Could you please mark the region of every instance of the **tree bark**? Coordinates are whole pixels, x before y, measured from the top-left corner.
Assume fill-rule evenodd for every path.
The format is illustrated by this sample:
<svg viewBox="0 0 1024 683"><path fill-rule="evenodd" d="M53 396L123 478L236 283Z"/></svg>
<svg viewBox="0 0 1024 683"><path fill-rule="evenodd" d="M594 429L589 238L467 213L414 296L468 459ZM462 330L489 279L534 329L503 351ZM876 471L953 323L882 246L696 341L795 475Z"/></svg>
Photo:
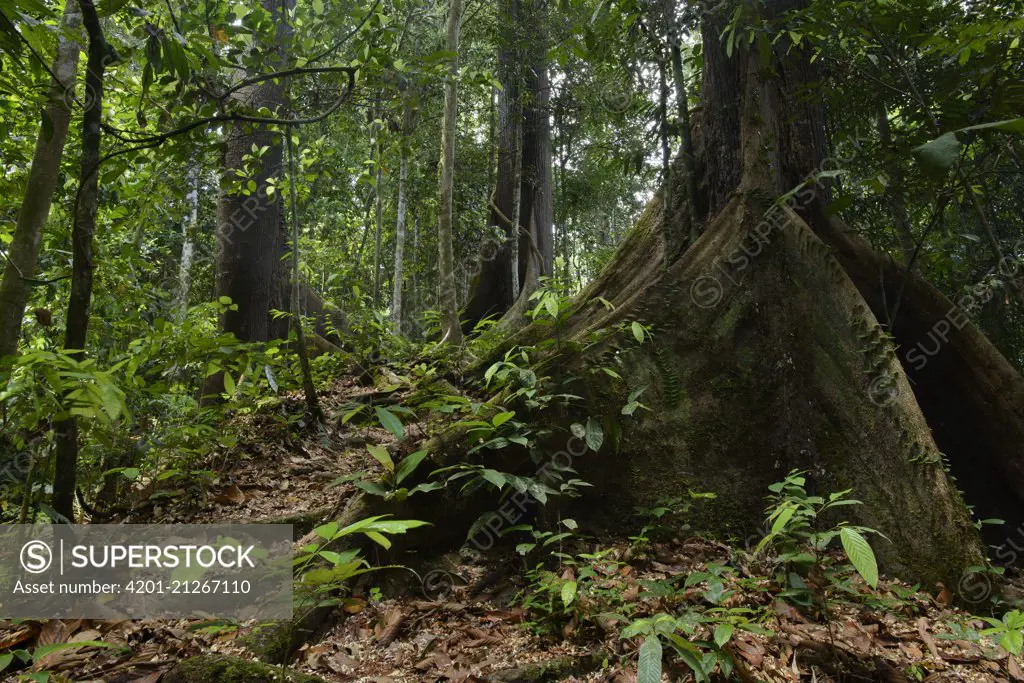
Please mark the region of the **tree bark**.
<svg viewBox="0 0 1024 683"><path fill-rule="evenodd" d="M465 328L470 329L480 320L490 315L503 315L522 296L529 297L536 285L536 277L551 275L553 264L552 156L550 114L550 85L547 60L547 28L546 5L542 0L504 0L498 8L501 15L498 62L502 89L499 95L498 165L496 185L491 205L491 225L506 235L507 246L495 252L490 243L484 246L475 278L471 284L465 314ZM539 259L531 267L530 259Z"/></svg>
<svg viewBox="0 0 1024 683"><path fill-rule="evenodd" d="M23 198L0 286L0 358L16 354L28 292L28 286L36 271L43 230L46 224L58 178L63 151L70 120L80 48L67 34L78 34L82 23L82 13L76 0L67 0L58 33L57 51L52 66L52 72L58 79L51 81ZM88 94L85 104L89 104Z"/></svg>
<svg viewBox="0 0 1024 683"><path fill-rule="evenodd" d="M383 145L379 137L383 135L383 126L377 128L375 137L376 165L375 181L377 190L375 204L375 237L374 260L373 291L373 304L375 310L380 307L381 273L382 223L383 219L383 194L382 190L383 176Z"/></svg>
<svg viewBox="0 0 1024 683"><path fill-rule="evenodd" d="M289 168L289 192L291 215L291 261L292 265L291 302L291 313L292 325L295 333L296 351L299 361L308 414L313 421L321 422L323 418L310 367L304 332L303 310L301 304L301 291L303 284L300 266L300 235L297 211L296 186L298 179L297 166L295 158L295 145L291 135L293 130L290 126L286 131Z"/></svg>
<svg viewBox="0 0 1024 683"><path fill-rule="evenodd" d="M284 219L280 197L268 192L268 179L282 177L283 159L281 134L262 124L256 125L238 122L232 125L226 141L218 209L218 227L215 253L217 295L231 298L238 310L224 312L221 328L245 342L258 342L287 337L287 320L271 320L271 308L285 309L287 300L284 296L287 269L281 269L279 262L284 250ZM243 104L254 109L265 107L275 113L283 110L285 87L284 79L264 81L238 91L234 96ZM267 61L270 66L285 64L283 49L288 28L281 18L284 6L282 0L263 0L262 5L273 15L278 26L278 44L261 47L273 56ZM254 144L257 150L268 148L255 162L255 187L243 192L232 187L246 167L245 156L251 155Z"/></svg>
<svg viewBox="0 0 1024 683"><path fill-rule="evenodd" d="M408 168L407 155L405 149L404 135L400 149L400 163L397 206L395 254L392 299L392 322L394 331L396 335L402 334L403 310L403 304L402 299L403 285L404 252L406 237L406 227L405 222L407 206L407 186Z"/></svg>
<svg viewBox="0 0 1024 683"><path fill-rule="evenodd" d="M80 0L83 21L88 37L88 51L86 85L86 104L82 127L82 151L79 188L77 194L72 232L73 252L73 268L67 315L64 347L68 355L82 359L86 347L94 267L92 245L98 207L100 151L104 79L105 69L110 59L110 52L104 36L93 0ZM76 417L67 415L56 423L55 471L53 489L53 509L69 522L73 522L78 450Z"/></svg>
<svg viewBox="0 0 1024 683"><path fill-rule="evenodd" d="M195 160L190 164L187 176L189 190L186 196L186 201L188 205L188 214L183 222L182 231L183 241L179 264L179 271L177 287L174 304L174 315L179 322L184 321L187 313L191 281L191 271L194 258L198 227L199 191L200 185L201 167L199 161Z"/></svg>
<svg viewBox="0 0 1024 683"><path fill-rule="evenodd" d="M462 8L462 0L451 0L446 32L446 50L453 54L445 87L444 109L441 147L438 225L439 269L439 305L441 316L442 338L449 344L461 347L463 340L462 331L459 323L453 250L453 190L456 135L459 53L459 36Z"/></svg>

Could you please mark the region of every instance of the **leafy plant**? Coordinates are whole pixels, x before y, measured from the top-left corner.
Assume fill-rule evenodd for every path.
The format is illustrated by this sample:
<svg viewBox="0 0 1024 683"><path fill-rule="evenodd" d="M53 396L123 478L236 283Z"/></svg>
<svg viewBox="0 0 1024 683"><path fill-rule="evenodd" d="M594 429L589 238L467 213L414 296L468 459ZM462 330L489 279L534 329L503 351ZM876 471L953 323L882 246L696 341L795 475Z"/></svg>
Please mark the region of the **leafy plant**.
<svg viewBox="0 0 1024 683"><path fill-rule="evenodd" d="M379 477L374 477L363 471L340 477L331 483L335 485L352 481L355 486L373 495L378 496L390 501L402 502L412 495L436 490L444 487L442 482L423 482L411 488L401 486L404 481L415 472L428 455L427 450L419 450L404 457L397 465L385 447L378 445L367 445L367 450L372 457L380 463L384 471Z"/></svg>
<svg viewBox="0 0 1024 683"><path fill-rule="evenodd" d="M827 549L835 540L839 541L853 567L870 587L876 587L878 580L877 560L866 536L879 533L872 529L843 522L825 529L818 529L820 520L828 512L842 506L861 505L860 501L848 498L849 490L833 493L826 498L807 494L805 472L793 470L783 481L771 485L767 515L768 533L758 544L754 552L755 556L769 545L777 550L771 561L785 576L788 589L782 594L806 604L811 594L806 579L814 568L824 575L832 564Z"/></svg>

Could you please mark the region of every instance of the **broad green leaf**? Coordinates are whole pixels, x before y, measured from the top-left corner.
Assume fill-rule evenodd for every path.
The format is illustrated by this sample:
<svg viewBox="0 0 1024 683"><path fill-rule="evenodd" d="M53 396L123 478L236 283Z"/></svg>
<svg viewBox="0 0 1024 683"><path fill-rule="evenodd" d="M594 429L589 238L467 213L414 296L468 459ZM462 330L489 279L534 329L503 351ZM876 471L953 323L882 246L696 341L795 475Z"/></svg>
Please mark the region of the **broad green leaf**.
<svg viewBox="0 0 1024 683"><path fill-rule="evenodd" d="M492 418L492 425L496 428L500 426L506 422L513 417L514 417L515 413L514 411L510 411L506 412L503 412L496 415Z"/></svg>
<svg viewBox="0 0 1024 683"><path fill-rule="evenodd" d="M399 440L404 439L404 428L399 418L393 413L387 409L379 406L374 408L378 419L383 427L393 434Z"/></svg>
<svg viewBox="0 0 1024 683"><path fill-rule="evenodd" d="M631 330L634 337L638 343L643 344L645 337L645 332L642 325L638 322L635 321L631 323Z"/></svg>
<svg viewBox="0 0 1024 683"><path fill-rule="evenodd" d="M771 533L776 534L782 531L783 529L795 513L797 508L791 504L790 504L783 508L776 518L771 529Z"/></svg>
<svg viewBox="0 0 1024 683"><path fill-rule="evenodd" d="M857 530L844 526L840 531L840 539L843 547L852 564L857 571L872 588L877 587L878 573L876 558L867 540Z"/></svg>
<svg viewBox="0 0 1024 683"><path fill-rule="evenodd" d="M382 446L370 444L366 447L369 453L388 471L393 473L395 470L395 465L388 451Z"/></svg>
<svg viewBox="0 0 1024 683"><path fill-rule="evenodd" d="M577 581L568 581L562 586L561 593L561 598L563 603L566 608L570 606L576 597L577 591Z"/></svg>
<svg viewBox="0 0 1024 683"><path fill-rule="evenodd" d="M733 625L728 623L722 623L717 626L714 632L714 641L719 648L723 647L728 642L732 636L734 631Z"/></svg>
<svg viewBox="0 0 1024 683"><path fill-rule="evenodd" d="M639 653L637 673L637 683L660 683L662 670L662 646L657 636L651 634L644 641L640 648Z"/></svg>
<svg viewBox="0 0 1024 683"><path fill-rule="evenodd" d="M1011 654L1019 656L1024 645L1024 636L1020 630L1013 629L1006 632L999 641L999 645Z"/></svg>
<svg viewBox="0 0 1024 683"><path fill-rule="evenodd" d="M337 534L339 527L338 522L331 522L315 528L314 531L317 535L326 540L331 540Z"/></svg>
<svg viewBox="0 0 1024 683"><path fill-rule="evenodd" d="M405 457L399 464L396 471L396 483L401 483L407 477L412 474L422 461L428 455L428 451L424 450L419 450Z"/></svg>
<svg viewBox="0 0 1024 683"><path fill-rule="evenodd" d="M914 149L913 154L927 171L934 174L944 173L954 166L959 156L962 137L964 133L981 130L991 130L1019 134L1024 134L1024 117L965 127L945 134Z"/></svg>
<svg viewBox="0 0 1024 683"><path fill-rule="evenodd" d="M481 476L487 481L495 486L499 490L503 489L508 482L503 474L493 469L484 469L480 471Z"/></svg>

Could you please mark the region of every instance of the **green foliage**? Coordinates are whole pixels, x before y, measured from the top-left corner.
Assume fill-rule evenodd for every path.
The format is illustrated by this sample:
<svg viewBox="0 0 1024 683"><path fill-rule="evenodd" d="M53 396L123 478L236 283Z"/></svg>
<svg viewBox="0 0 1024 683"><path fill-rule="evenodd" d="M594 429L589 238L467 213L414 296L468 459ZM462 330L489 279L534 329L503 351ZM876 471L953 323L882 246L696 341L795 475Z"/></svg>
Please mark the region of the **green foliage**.
<svg viewBox="0 0 1024 683"><path fill-rule="evenodd" d="M443 484L439 482L423 482L410 488L401 486L403 482L414 473L419 466L429 455L425 449L406 455L397 465L385 447L377 445L367 445L367 451L383 468L383 473L376 477L362 471L341 477L333 481L332 486L352 481L360 489L372 495L381 497L386 500L401 503L409 497L418 493L429 492L442 488Z"/></svg>
<svg viewBox="0 0 1024 683"><path fill-rule="evenodd" d="M849 490L832 493L827 498L809 495L805 488L807 482L804 472L793 470L784 480L768 487L772 492L766 520L770 530L755 548L755 555L771 545L777 552L771 562L781 573L789 587L782 595L804 603L811 595L804 580L812 569L825 570L831 569L831 561L826 552L829 546L838 539L853 567L871 588L875 588L878 581L877 561L865 535L879 533L866 527L849 525L846 521L824 529L819 528L827 512L843 506L860 505L860 501L848 498Z"/></svg>
<svg viewBox="0 0 1024 683"><path fill-rule="evenodd" d="M429 523L415 520L393 520L383 516L374 516L360 520L342 528L335 522L319 526L314 531L319 540L303 546L293 561L296 576L295 597L297 604L303 607L345 604L344 593L352 579L383 568L371 566L358 549L336 551L331 549L333 545L350 536L357 535L365 536L386 549L392 547L388 536L400 535Z"/></svg>

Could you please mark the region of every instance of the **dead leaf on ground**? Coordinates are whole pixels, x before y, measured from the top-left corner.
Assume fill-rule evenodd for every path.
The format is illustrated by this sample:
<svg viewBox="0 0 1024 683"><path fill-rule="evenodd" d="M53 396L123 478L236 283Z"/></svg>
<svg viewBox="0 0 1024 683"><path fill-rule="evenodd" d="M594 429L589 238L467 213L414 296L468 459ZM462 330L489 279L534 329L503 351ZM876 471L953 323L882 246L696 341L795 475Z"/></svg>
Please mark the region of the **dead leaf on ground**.
<svg viewBox="0 0 1024 683"><path fill-rule="evenodd" d="M218 495L214 497L214 502L221 504L240 505L246 501L246 496L236 484L232 484Z"/></svg>

